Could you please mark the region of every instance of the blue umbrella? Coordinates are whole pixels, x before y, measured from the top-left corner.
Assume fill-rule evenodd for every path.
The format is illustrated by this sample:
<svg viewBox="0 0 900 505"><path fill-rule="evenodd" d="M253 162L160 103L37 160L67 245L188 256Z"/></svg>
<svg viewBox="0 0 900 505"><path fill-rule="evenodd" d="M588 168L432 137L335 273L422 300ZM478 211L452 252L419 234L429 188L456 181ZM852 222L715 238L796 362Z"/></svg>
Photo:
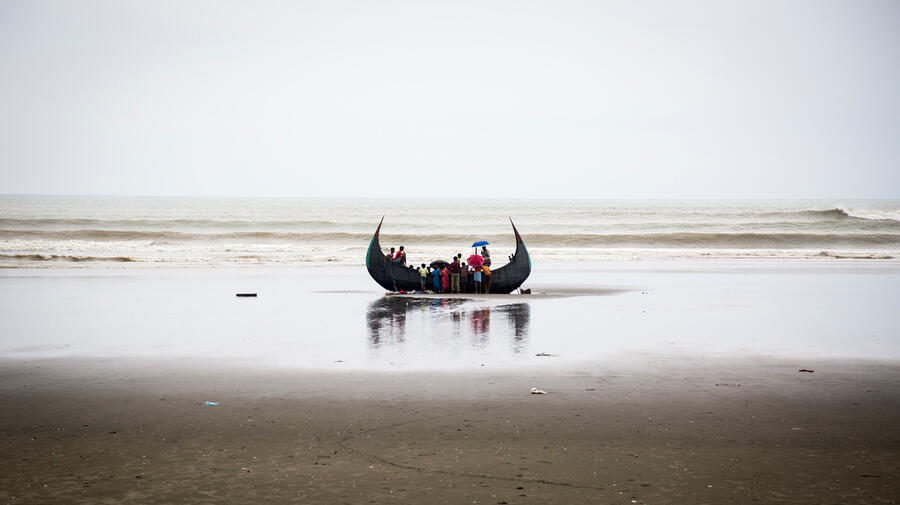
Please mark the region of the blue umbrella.
<svg viewBox="0 0 900 505"><path fill-rule="evenodd" d="M489 245L489 242L487 241L481 240L483 241L478 241L474 243L473 243L472 247L475 247Z"/></svg>

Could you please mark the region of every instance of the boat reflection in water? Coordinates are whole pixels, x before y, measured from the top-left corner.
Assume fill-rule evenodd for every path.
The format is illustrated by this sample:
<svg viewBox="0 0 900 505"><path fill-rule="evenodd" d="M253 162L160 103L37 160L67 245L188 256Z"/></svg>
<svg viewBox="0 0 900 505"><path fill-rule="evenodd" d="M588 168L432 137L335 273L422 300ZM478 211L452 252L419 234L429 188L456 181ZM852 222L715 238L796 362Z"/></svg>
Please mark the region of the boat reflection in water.
<svg viewBox="0 0 900 505"><path fill-rule="evenodd" d="M469 300L432 298L384 297L369 305L366 317L369 337L369 346L376 360L387 359L393 364L399 363L424 365L482 361L492 359L501 360L527 354L527 341L530 318L530 307L528 303L489 305Z"/></svg>

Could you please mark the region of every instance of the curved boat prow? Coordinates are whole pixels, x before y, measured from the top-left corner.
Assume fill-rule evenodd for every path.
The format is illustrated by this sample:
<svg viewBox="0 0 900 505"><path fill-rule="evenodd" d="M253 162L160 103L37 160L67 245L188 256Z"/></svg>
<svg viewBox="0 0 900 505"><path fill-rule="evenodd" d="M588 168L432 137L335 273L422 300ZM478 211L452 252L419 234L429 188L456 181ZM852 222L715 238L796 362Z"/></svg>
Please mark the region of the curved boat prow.
<svg viewBox="0 0 900 505"><path fill-rule="evenodd" d="M508 217L509 220L514 231L515 236L517 244L522 240L520 235L511 217Z"/></svg>
<svg viewBox="0 0 900 505"><path fill-rule="evenodd" d="M372 264L370 264L371 256L373 248L378 251L379 255L382 255L379 240L380 229L384 219L383 215L370 242L369 247L367 251L366 258L366 265L369 270L371 275Z"/></svg>
<svg viewBox="0 0 900 505"><path fill-rule="evenodd" d="M527 278L528 274L530 274L531 264L530 255L528 252L523 240L511 218L510 217L510 221L513 228L516 239L516 246L515 257L517 257L521 254L524 254L524 256L527 261L528 273L525 277ZM525 278L521 281L524 282Z"/></svg>
<svg viewBox="0 0 900 505"><path fill-rule="evenodd" d="M509 219L514 232L516 243L516 248L514 253L510 258L510 262L502 267L493 270L492 274L491 293L510 293L521 286L530 274L531 268L531 262L529 254L523 240L510 216Z"/></svg>

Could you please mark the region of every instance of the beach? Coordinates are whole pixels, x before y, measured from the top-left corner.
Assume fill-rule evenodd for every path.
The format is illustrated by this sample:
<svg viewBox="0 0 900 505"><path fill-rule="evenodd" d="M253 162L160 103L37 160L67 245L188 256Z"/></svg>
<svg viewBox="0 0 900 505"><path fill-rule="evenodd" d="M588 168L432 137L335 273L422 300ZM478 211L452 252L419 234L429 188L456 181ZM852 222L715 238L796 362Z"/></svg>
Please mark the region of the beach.
<svg viewBox="0 0 900 505"><path fill-rule="evenodd" d="M900 323L893 307L900 287L896 265L885 261L824 260L818 261L684 261L563 264L536 270L528 282L535 294L473 299L422 299L387 296L358 267L321 265L300 268L6 269L0 277L4 334L0 365L0 496L7 503L285 503L893 503L900 499L897 452L900 447ZM236 298L237 292L256 292L257 298Z"/></svg>
<svg viewBox="0 0 900 505"><path fill-rule="evenodd" d="M870 362L809 361L815 373L798 374L794 361L688 359L674 365L650 360L642 367L583 366L571 371L548 366L516 373L336 372L267 372L213 364L112 361L4 363L2 378L2 497L6 503L286 503L754 503L897 503L897 452L900 448L900 367ZM532 384L548 389L547 395L530 395ZM205 406L208 397L220 405Z"/></svg>

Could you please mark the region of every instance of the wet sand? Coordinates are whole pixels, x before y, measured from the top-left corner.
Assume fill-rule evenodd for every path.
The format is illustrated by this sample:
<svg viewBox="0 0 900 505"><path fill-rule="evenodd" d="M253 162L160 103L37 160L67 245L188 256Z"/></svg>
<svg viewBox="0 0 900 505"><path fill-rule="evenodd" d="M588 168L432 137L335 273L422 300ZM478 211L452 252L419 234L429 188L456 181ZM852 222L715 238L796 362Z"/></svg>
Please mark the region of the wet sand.
<svg viewBox="0 0 900 505"><path fill-rule="evenodd" d="M895 306L900 294L900 265L877 263L702 262L638 263L541 267L527 283L536 294L471 298L386 296L361 268L317 267L298 269L81 269L0 271L0 358L19 360L92 357L252 359L262 365L299 367L308 369L455 370L507 367L514 370L536 364L536 352L556 353L558 361L605 360L624 353L645 352L695 356L744 356L750 354L828 358L900 359L900 315ZM258 298L238 298L235 293L258 293Z"/></svg>
<svg viewBox="0 0 900 505"><path fill-rule="evenodd" d="M590 363L560 367L548 356L543 364L516 372L481 370L458 373L272 370L221 362L76 359L0 362L0 499L5 503L508 503L791 503L900 503L900 363L839 360L798 361L767 358L671 358L647 355L628 364ZM547 390L547 395L530 395L532 386Z"/></svg>
<svg viewBox="0 0 900 505"><path fill-rule="evenodd" d="M710 503L900 503L900 317L900 269L892 263L674 262L661 264L570 265L536 270L529 285L547 297L519 295L473 299L388 297L358 268L203 270L186 269L12 270L0 272L0 503L352 503L536 503ZM256 292L259 298L235 298L237 292ZM533 386L549 394L530 395Z"/></svg>

